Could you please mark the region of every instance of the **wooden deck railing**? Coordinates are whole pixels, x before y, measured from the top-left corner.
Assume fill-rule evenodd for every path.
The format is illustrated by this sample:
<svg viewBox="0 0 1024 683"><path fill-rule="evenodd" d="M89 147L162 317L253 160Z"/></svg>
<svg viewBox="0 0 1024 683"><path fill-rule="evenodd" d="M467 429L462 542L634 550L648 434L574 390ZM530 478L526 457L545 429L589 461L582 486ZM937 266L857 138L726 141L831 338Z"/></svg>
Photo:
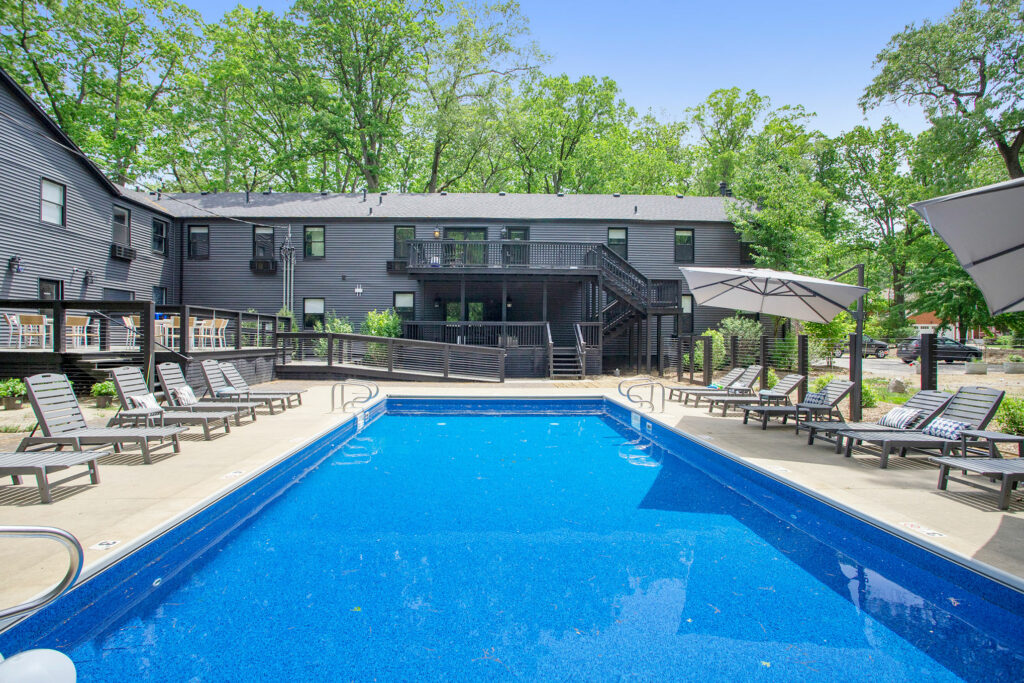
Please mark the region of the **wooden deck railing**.
<svg viewBox="0 0 1024 683"><path fill-rule="evenodd" d="M544 331L547 322L496 322L474 321L405 321L403 325L403 338L435 342L509 348L522 347L546 347Z"/></svg>
<svg viewBox="0 0 1024 683"><path fill-rule="evenodd" d="M183 353L206 350L270 348L275 347L274 336L279 332L290 331L292 318L288 317L190 305L158 305L156 309L157 318L156 329L157 341L165 347ZM184 349L181 340L187 340Z"/></svg>
<svg viewBox="0 0 1024 683"><path fill-rule="evenodd" d="M340 333L308 332L287 332L276 334L279 363L331 367L356 370L367 369L400 379L415 376L422 379L436 378L493 381L505 381L505 351L500 348Z"/></svg>
<svg viewBox="0 0 1024 683"><path fill-rule="evenodd" d="M588 269L595 270L600 267L599 252L604 245L599 243L573 242L496 240L409 240L408 269L438 268L443 269L487 268L528 269Z"/></svg>

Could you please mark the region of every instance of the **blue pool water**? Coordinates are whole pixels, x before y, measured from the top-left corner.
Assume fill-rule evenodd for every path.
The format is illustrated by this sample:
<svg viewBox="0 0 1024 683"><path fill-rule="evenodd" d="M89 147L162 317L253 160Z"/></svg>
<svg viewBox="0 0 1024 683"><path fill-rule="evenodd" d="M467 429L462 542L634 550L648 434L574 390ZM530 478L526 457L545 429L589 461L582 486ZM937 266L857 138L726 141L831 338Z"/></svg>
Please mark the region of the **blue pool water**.
<svg viewBox="0 0 1024 683"><path fill-rule="evenodd" d="M701 466L722 457L692 444L674 456L607 414L469 415L389 413L347 440L340 435L319 445L308 469L289 475L286 495L262 497L263 509L240 524L242 505L202 524L212 541L155 573L143 570L104 592L120 596L114 607L83 609L79 625L57 624L33 632L38 644L58 645L77 663L80 680L408 680L412 679L645 680L1020 680L1024 658L1018 638L1024 619L895 557L826 520L807 521L781 501L776 509L723 484L721 472ZM167 545L156 562L180 552L182 543Z"/></svg>

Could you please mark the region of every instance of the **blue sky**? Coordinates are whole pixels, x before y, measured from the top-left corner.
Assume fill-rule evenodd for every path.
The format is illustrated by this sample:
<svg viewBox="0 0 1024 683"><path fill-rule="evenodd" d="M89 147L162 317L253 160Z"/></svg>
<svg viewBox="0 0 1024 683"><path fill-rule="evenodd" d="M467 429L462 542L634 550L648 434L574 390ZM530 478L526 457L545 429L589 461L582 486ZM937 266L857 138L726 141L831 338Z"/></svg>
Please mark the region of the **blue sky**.
<svg viewBox="0 0 1024 683"><path fill-rule="evenodd" d="M769 95L775 105L800 104L816 114L816 126L831 136L865 122L876 125L887 114L915 134L927 126L918 108L889 106L863 116L856 102L871 78L874 57L892 35L909 23L941 19L959 3L955 0L862 0L858 2L743 0L728 2L685 0L520 0L523 14L529 18L532 37L552 59L545 69L549 73L608 76L617 82L626 101L641 113L650 109L661 119L681 119L685 109L703 100L713 89L737 86ZM234 0L184 0L213 22L238 3ZM282 11L292 4L287 0L240 3Z"/></svg>

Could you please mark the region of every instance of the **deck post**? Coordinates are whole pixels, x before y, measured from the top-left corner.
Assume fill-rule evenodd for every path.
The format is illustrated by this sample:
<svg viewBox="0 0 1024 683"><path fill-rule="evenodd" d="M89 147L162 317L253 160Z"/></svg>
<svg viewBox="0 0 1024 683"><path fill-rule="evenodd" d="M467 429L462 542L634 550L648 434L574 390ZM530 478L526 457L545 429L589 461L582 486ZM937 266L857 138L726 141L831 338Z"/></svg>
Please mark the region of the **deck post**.
<svg viewBox="0 0 1024 683"><path fill-rule="evenodd" d="M235 339L235 349L237 350L243 348L242 317L242 313L239 311L234 315L236 336Z"/></svg>
<svg viewBox="0 0 1024 683"><path fill-rule="evenodd" d="M152 301L144 300L141 304L139 335L138 343L142 357L142 370L147 386L151 391L154 387L155 351L155 306Z"/></svg>
<svg viewBox="0 0 1024 683"><path fill-rule="evenodd" d="M650 317L648 314L643 321L644 331L645 363L645 370L649 375L652 371L651 352L652 348L651 339L651 324Z"/></svg>
<svg viewBox="0 0 1024 683"><path fill-rule="evenodd" d="M662 341L662 316L658 315L656 318L657 322L656 347L656 351L658 360L658 366L659 376L664 377L664 363Z"/></svg>
<svg viewBox="0 0 1024 683"><path fill-rule="evenodd" d="M695 338L692 332L689 336L689 382L694 384L695 362Z"/></svg>
<svg viewBox="0 0 1024 683"><path fill-rule="evenodd" d="M394 373L394 354L395 340L390 338L387 342L387 347L388 369L389 373Z"/></svg>
<svg viewBox="0 0 1024 683"><path fill-rule="evenodd" d="M762 334L760 342L760 364L762 366L759 379L760 389L767 389L769 363L768 360L769 353L768 349L769 345L769 339L768 335Z"/></svg>
<svg viewBox="0 0 1024 683"><path fill-rule="evenodd" d="M189 305L182 305L179 323L179 351L183 354L188 354L190 350L190 333L191 331L190 318L191 313Z"/></svg>
<svg viewBox="0 0 1024 683"><path fill-rule="evenodd" d="M62 301L53 301L52 318L53 322L52 331L52 350L58 353L64 353L66 349L65 320L65 310Z"/></svg>
<svg viewBox="0 0 1024 683"><path fill-rule="evenodd" d="M733 368L738 367L739 338L735 335L730 338L730 367Z"/></svg>
<svg viewBox="0 0 1024 683"><path fill-rule="evenodd" d="M445 346L444 350L443 359L443 375L446 380L449 376L450 360L450 346Z"/></svg>
<svg viewBox="0 0 1024 683"><path fill-rule="evenodd" d="M921 365L921 390L937 390L937 356L936 335L931 333L921 334L920 349L920 356L919 361ZM851 356L851 368L854 359Z"/></svg>
<svg viewBox="0 0 1024 683"><path fill-rule="evenodd" d="M711 384L713 380L713 337L709 335L704 335L702 371L703 371L703 384L706 386Z"/></svg>
<svg viewBox="0 0 1024 683"><path fill-rule="evenodd" d="M334 337L333 333L327 333L327 366L333 366L334 362Z"/></svg>
<svg viewBox="0 0 1024 683"><path fill-rule="evenodd" d="M682 382L683 376L683 371L682 360L683 356L682 351L682 342L683 338L681 334L676 335L677 344L676 355L677 377L677 382Z"/></svg>
<svg viewBox="0 0 1024 683"><path fill-rule="evenodd" d="M798 387L798 402L802 402L807 394L809 371L809 337L805 334L798 335L797 360L797 373L804 376Z"/></svg>

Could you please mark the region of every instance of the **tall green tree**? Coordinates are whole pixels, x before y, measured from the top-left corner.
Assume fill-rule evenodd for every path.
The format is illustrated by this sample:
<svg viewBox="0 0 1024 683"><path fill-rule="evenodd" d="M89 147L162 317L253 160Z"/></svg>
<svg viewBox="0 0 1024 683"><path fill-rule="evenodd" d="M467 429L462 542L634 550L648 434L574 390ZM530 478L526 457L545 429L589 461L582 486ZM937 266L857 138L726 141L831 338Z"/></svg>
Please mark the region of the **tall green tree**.
<svg viewBox="0 0 1024 683"><path fill-rule="evenodd" d="M954 119L963 141L985 141L998 151L1010 179L1024 176L1019 155L1024 142L1024 69L1020 66L1024 55L1024 7L1019 0L963 0L951 14L939 23L924 21L920 26L912 25L892 37L888 45L877 55L875 64L881 68L859 102L866 110L888 101L920 104L932 122L937 124L947 117Z"/></svg>
<svg viewBox="0 0 1024 683"><path fill-rule="evenodd" d="M67 133L117 182L124 183L138 176L152 175L160 170L151 155L148 142L159 135L170 113L167 100L179 86L178 80L192 65L200 46L198 13L175 0L8 0L0 5L0 65L12 72Z"/></svg>
<svg viewBox="0 0 1024 683"><path fill-rule="evenodd" d="M441 12L437 0L426 0L414 4L405 0L297 0L291 14L299 25L303 61L317 74L308 92L312 114L310 123L321 137L336 143L344 156L358 171L368 191L380 190L387 155L396 148L402 136L404 111L411 99L416 86L415 74L422 68L424 48Z"/></svg>

